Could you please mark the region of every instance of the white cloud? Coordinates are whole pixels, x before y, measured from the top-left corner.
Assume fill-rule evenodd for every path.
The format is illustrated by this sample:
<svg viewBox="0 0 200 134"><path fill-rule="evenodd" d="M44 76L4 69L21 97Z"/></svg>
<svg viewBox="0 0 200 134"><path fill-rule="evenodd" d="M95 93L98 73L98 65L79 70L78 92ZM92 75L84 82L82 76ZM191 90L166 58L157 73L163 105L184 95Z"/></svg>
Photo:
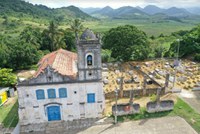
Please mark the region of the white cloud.
<svg viewBox="0 0 200 134"><path fill-rule="evenodd" d="M143 7L147 5L155 5L159 7L167 8L175 6L176 7L190 7L200 5L200 0L176 0L172 1L168 0L24 0L34 4L40 4L45 5L49 7L55 8L60 7L72 5L79 7L101 7L110 6L114 8L117 8L123 6L139 6Z"/></svg>

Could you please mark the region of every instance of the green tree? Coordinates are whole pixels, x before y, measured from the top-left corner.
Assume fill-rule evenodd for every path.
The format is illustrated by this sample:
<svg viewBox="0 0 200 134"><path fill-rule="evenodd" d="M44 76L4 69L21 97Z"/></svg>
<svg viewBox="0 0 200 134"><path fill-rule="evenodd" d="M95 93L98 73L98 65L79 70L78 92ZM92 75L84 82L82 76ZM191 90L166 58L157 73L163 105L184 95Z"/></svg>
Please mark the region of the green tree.
<svg viewBox="0 0 200 134"><path fill-rule="evenodd" d="M33 28L29 26L30 27L27 27L22 31L20 35L20 39L23 40L27 43L29 43L35 46L36 46L37 49L40 49L41 43L41 34L40 29L36 28Z"/></svg>
<svg viewBox="0 0 200 134"><path fill-rule="evenodd" d="M72 21L70 25L72 31L74 31L76 39L77 40L79 36L78 35L79 32L83 30L83 27L82 22L78 19L76 19Z"/></svg>
<svg viewBox="0 0 200 134"><path fill-rule="evenodd" d="M163 33L162 33L158 36L161 37L165 37Z"/></svg>
<svg viewBox="0 0 200 134"><path fill-rule="evenodd" d="M70 51L76 51L75 41L75 37L72 31L69 30L71 29L68 29L64 31L64 37L63 38L66 45L66 49Z"/></svg>
<svg viewBox="0 0 200 134"><path fill-rule="evenodd" d="M176 56L177 52L178 45L180 46L179 53L179 57L194 56L196 55L194 54L199 54L200 52L200 25L191 30L186 34L183 35L185 36L182 36L180 41L178 42L177 40L173 42L170 46L170 48L168 52L167 51L167 55L172 56Z"/></svg>
<svg viewBox="0 0 200 134"><path fill-rule="evenodd" d="M196 54L194 58L194 60L200 62L200 54Z"/></svg>
<svg viewBox="0 0 200 134"><path fill-rule="evenodd" d="M5 87L9 86L13 86L17 83L17 79L16 75L12 73L12 69L8 69L5 68L1 69L0 70L0 86Z"/></svg>
<svg viewBox="0 0 200 134"><path fill-rule="evenodd" d="M111 59L111 51L107 49L102 49L101 53L102 61L103 62L109 62Z"/></svg>
<svg viewBox="0 0 200 134"><path fill-rule="evenodd" d="M5 14L2 18L5 20L2 22L2 24L7 26L9 23L8 18Z"/></svg>
<svg viewBox="0 0 200 134"><path fill-rule="evenodd" d="M66 46L63 38L63 34L62 30L58 30L58 26L54 23L56 22L51 21L49 25L48 29L45 29L42 34L42 40L41 49L44 50L54 51L60 48L66 48Z"/></svg>
<svg viewBox="0 0 200 134"><path fill-rule="evenodd" d="M150 38L153 40L155 40L155 36L153 34Z"/></svg>
<svg viewBox="0 0 200 134"><path fill-rule="evenodd" d="M11 44L10 45L10 49L12 53L10 56L9 65L9 67L15 69L15 70L20 69L28 68L32 65L37 63L42 56L43 55L42 51L39 51L34 45L27 43L23 41L20 41L16 40L15 43Z"/></svg>
<svg viewBox="0 0 200 134"><path fill-rule="evenodd" d="M4 35L0 35L0 68L8 67L8 64L11 64L9 63L11 52L11 51L8 44L7 45L8 39L12 38Z"/></svg>
<svg viewBox="0 0 200 134"><path fill-rule="evenodd" d="M8 56L12 53L11 52L8 47L4 44L0 44L0 68L4 67L8 67L7 66L9 63L9 57L11 56Z"/></svg>
<svg viewBox="0 0 200 134"><path fill-rule="evenodd" d="M117 59L118 60L128 61L129 60L142 60L148 57L149 45L146 34L142 31L138 30L135 26L127 25L123 26L118 26L120 27L110 29L108 32L107 31L103 37L103 49L108 49L112 51L111 55L112 57Z"/></svg>
<svg viewBox="0 0 200 134"><path fill-rule="evenodd" d="M152 40L150 40L151 47L149 48L151 48L153 53L153 57L159 58L163 57L168 50L169 48L169 46L172 41L171 42L171 39L169 43L168 38L172 39L170 38L172 37L166 37L168 36L164 37L160 37L156 39Z"/></svg>

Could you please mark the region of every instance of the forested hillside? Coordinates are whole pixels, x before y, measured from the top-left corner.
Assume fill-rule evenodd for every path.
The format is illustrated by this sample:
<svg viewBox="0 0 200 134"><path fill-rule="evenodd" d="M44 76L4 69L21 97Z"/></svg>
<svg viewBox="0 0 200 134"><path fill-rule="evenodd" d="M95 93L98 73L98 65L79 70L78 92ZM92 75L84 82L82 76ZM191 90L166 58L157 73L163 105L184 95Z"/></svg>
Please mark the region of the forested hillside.
<svg viewBox="0 0 200 134"><path fill-rule="evenodd" d="M30 3L24 1L18 0L1 0L0 3L0 15L3 16L9 16L16 17L19 19L24 19L28 20L32 19L37 20L37 19L42 20L55 20L60 22L64 21L68 21L72 19L78 18L86 20L93 20L94 18L83 12L78 8L74 6L64 7L62 8L52 9L42 5L34 5Z"/></svg>

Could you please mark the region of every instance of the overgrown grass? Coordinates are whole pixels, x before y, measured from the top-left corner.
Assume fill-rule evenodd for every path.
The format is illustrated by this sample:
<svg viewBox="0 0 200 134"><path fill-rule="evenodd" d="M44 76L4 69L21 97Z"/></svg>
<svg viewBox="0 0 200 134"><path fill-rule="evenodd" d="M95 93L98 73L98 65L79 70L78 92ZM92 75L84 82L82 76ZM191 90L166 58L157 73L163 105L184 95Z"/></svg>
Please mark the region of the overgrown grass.
<svg viewBox="0 0 200 134"><path fill-rule="evenodd" d="M103 32L107 31L111 28L114 28L119 26L128 24L129 25L133 25L139 28L139 29L144 31L148 36L155 35L153 36L158 36L162 33L165 35L169 35L173 32L175 32L181 30L189 30L196 26L197 22L189 23L182 23L173 21L158 23L152 23L151 21L147 20L120 20L122 19L117 20L113 19L114 20L105 19L105 20L89 22L84 22L84 26L89 28L95 31L96 32Z"/></svg>
<svg viewBox="0 0 200 134"><path fill-rule="evenodd" d="M193 109L186 103L183 100L179 99L178 100L174 108L174 109L171 114L174 115L180 116L181 117L185 119L199 134L200 132L200 114L198 113Z"/></svg>
<svg viewBox="0 0 200 134"><path fill-rule="evenodd" d="M0 109L0 122L3 126L8 128L9 127L15 127L17 125L18 121L18 104L17 97L16 97L14 102L6 105L1 106Z"/></svg>
<svg viewBox="0 0 200 134"><path fill-rule="evenodd" d="M165 35L169 35L173 32L175 32L181 30L189 30L191 29L199 23L199 19L193 20L185 20L182 22L178 22L170 20L165 22L165 21L157 23L151 21L151 20L131 19L133 20L113 19L101 19L103 20L95 21L87 21L83 22L83 24L85 28L89 28L96 32L100 32L103 33L107 31L111 28L114 28L123 25L133 25L144 31L149 36L153 36L151 35L158 36L162 33ZM47 28L48 22L51 20L44 20L46 19L39 20L41 19L25 18L21 19L21 22L16 27L8 29L3 25L2 24L3 20L4 19L0 18L0 33L4 34L5 31L6 33L7 34L13 36L18 36L23 29L28 26L34 27L35 28L39 28L42 30L46 28ZM60 24L59 28L64 29L71 27L68 24L64 23L60 23ZM9 17L9 20L20 20L17 18L13 17Z"/></svg>
<svg viewBox="0 0 200 134"><path fill-rule="evenodd" d="M161 112L155 113L147 113L145 108L141 108L141 110L139 114L132 115L120 116L118 117L118 121L121 122L128 119L129 120L135 120L151 118L155 118L167 116L179 116L186 120L199 134L200 132L200 114L198 113L193 109L186 103L181 99L179 98L177 101L177 102L174 107L174 110L172 111Z"/></svg>

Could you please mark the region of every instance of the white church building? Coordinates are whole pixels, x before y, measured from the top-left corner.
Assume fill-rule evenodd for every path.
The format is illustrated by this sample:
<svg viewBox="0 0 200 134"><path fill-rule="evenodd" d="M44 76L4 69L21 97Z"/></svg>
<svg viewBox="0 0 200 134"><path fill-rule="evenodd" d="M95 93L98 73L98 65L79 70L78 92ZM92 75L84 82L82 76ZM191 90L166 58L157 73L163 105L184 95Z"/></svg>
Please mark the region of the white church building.
<svg viewBox="0 0 200 134"><path fill-rule="evenodd" d="M18 87L19 115L20 124L22 125L42 123L53 121L70 121L79 119L92 118L96 118L101 117L105 106L105 100L103 90L102 74L101 59L101 47L100 40L91 30L87 29L83 32L80 38L77 42L77 54L66 50L60 49L44 56L38 63L38 69L35 74L33 78L23 81L18 83Z"/></svg>

